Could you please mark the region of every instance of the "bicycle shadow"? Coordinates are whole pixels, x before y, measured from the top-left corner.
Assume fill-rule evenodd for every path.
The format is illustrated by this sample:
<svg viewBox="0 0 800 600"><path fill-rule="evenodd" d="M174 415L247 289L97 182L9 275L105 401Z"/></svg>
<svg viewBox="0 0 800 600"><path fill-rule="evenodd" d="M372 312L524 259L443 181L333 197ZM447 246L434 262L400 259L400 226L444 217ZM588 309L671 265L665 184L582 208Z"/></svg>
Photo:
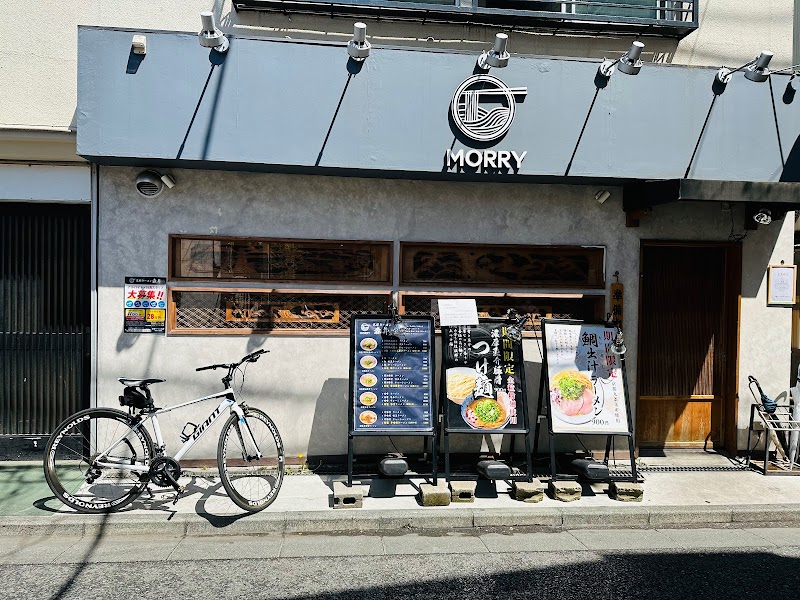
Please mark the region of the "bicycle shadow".
<svg viewBox="0 0 800 600"><path fill-rule="evenodd" d="M148 497L146 492L131 504L118 512L121 514L126 512L159 511L169 515L166 520L170 520L177 515L192 512L203 518L211 525L216 528L222 528L230 525L242 518L254 514L238 508L230 499L224 489L218 477L192 475L188 482L184 483L185 491L176 502L175 491L170 488L159 488L151 490L152 496ZM190 497L200 495L194 502L192 511L187 510L187 505L192 501Z"/></svg>

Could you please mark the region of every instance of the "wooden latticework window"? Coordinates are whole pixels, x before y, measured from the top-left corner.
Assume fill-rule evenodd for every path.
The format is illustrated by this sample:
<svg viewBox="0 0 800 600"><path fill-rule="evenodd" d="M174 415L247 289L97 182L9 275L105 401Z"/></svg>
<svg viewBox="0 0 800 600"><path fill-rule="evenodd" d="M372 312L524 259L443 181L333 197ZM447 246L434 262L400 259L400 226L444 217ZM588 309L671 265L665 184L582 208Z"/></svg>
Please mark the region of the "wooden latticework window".
<svg viewBox="0 0 800 600"><path fill-rule="evenodd" d="M274 282L391 284L392 266L392 242L293 240L213 236L173 235L170 239L170 277L175 280L262 281Z"/></svg>
<svg viewBox="0 0 800 600"><path fill-rule="evenodd" d="M391 300L390 294L372 293L365 294L329 293L312 293L303 291L226 289L198 289L172 288L171 293L169 331L173 333L238 334L288 332L292 333L305 332L317 334L348 332L352 315L364 313L384 313Z"/></svg>
<svg viewBox="0 0 800 600"><path fill-rule="evenodd" d="M401 284L420 285L455 285L509 287L566 288L604 288L604 247L489 245L433 243L400 243L400 274Z"/></svg>

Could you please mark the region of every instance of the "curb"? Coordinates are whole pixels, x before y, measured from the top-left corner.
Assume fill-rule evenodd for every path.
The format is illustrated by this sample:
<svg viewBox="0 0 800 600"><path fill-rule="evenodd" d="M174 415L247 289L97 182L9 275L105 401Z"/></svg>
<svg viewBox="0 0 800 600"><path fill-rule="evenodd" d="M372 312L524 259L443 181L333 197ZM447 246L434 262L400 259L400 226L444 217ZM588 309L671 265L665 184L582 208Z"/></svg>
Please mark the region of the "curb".
<svg viewBox="0 0 800 600"><path fill-rule="evenodd" d="M0 517L0 536L41 535L79 536L130 535L191 536L228 535L258 535L288 533L361 533L382 534L414 531L463 530L497 527L540 527L555 530L614 527L647 528L678 526L707 526L788 523L800 523L800 504L776 505L661 506L655 507L629 506L624 507L481 509L461 508L457 510L436 508L402 509L380 511L363 509L295 512L267 512L248 515L225 517L203 514L177 514L167 518L145 514L127 515L123 514L95 515L66 514L49 517Z"/></svg>

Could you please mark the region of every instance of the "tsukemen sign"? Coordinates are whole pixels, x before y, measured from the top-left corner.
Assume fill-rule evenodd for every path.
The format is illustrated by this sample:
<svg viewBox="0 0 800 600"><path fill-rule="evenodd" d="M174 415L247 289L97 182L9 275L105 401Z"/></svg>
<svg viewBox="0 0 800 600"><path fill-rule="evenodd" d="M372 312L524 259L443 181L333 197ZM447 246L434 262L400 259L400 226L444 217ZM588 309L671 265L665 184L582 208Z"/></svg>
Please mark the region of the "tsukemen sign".
<svg viewBox="0 0 800 600"><path fill-rule="evenodd" d="M504 319L492 319L482 318L476 326L442 327L442 357L444 409L448 431L483 433L492 430L521 433L526 431L524 366L521 340L514 340L508 333L508 322Z"/></svg>
<svg viewBox="0 0 800 600"><path fill-rule="evenodd" d="M620 358L613 350L616 328L607 325L543 319L542 324L547 396L549 400L549 413L552 433L616 434L623 435L630 434L628 408L624 382L625 374Z"/></svg>
<svg viewBox="0 0 800 600"><path fill-rule="evenodd" d="M156 277L126 277L124 292L124 333L164 333L166 318L166 278Z"/></svg>
<svg viewBox="0 0 800 600"><path fill-rule="evenodd" d="M350 432L357 433L428 432L433 431L433 320L429 317L402 318L399 326L387 316L365 315L351 319L351 366L350 387L351 391Z"/></svg>

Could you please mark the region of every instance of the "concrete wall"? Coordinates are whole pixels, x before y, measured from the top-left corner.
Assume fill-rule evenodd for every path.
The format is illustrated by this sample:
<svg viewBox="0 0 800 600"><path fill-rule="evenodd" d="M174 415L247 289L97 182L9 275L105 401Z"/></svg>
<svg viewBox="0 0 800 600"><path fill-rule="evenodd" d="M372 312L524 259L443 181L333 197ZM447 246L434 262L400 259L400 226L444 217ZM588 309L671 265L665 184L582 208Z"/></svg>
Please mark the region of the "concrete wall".
<svg viewBox="0 0 800 600"><path fill-rule="evenodd" d="M77 24L191 31L199 30L199 11L212 9L218 14L224 29L236 35L322 39L346 42L352 34L352 19L270 13L234 12L230 0L206 0L111 2L100 0L39 0L35 2L11 2L4 5L4 22L8 23L0 50L0 73L3 83L0 93L0 128L41 127L74 127L76 102ZM647 38L646 60L695 65L739 65L751 59L765 46L775 51L775 66L791 65L793 5L789 0L700 0L700 29L680 42L658 38ZM367 20L371 41L378 45L402 45L479 51L489 46L498 28L411 23ZM628 47L631 37L602 36L595 38L577 36L514 32L510 40L510 50L515 53L596 58L616 55Z"/></svg>
<svg viewBox="0 0 800 600"><path fill-rule="evenodd" d="M344 454L347 440L348 337L226 336L170 336L122 334L124 276L164 276L167 270L167 235L177 233L320 238L492 243L605 245L607 252L606 272L619 271L625 290L630 390L636 390L636 364L639 256L640 239L727 240L731 217L716 204L683 203L661 206L643 220L640 228L626 228L619 189L611 188L612 197L601 206L594 200L595 188L578 186L433 182L183 170L174 172L178 185L154 200L142 199L132 184L139 168L100 168L99 246L98 403L115 405L122 388L116 381L118 376L164 377L168 382L154 387L160 405L176 403L219 390L218 376L213 372L194 373L194 367L234 360L261 346L273 352L249 368L245 396L253 405L263 407L274 417L290 454ZM752 232L744 242L744 285L742 305L742 334L741 391L746 394L746 374L756 374L771 394L788 383L790 310L765 307L764 293L766 265L782 258L792 260L792 213L786 221ZM528 398L535 401L540 365L535 340L525 340ZM182 424L211 412L209 403L196 412L192 409L165 422L166 440L175 449ZM481 436L471 436L454 445L456 450L476 450ZM214 432L194 456L214 456ZM378 440L359 440L359 449L391 449ZM746 426L746 401L740 403L740 435ZM395 439L400 448L414 447L415 441ZM741 223L740 207L736 207L736 223Z"/></svg>

